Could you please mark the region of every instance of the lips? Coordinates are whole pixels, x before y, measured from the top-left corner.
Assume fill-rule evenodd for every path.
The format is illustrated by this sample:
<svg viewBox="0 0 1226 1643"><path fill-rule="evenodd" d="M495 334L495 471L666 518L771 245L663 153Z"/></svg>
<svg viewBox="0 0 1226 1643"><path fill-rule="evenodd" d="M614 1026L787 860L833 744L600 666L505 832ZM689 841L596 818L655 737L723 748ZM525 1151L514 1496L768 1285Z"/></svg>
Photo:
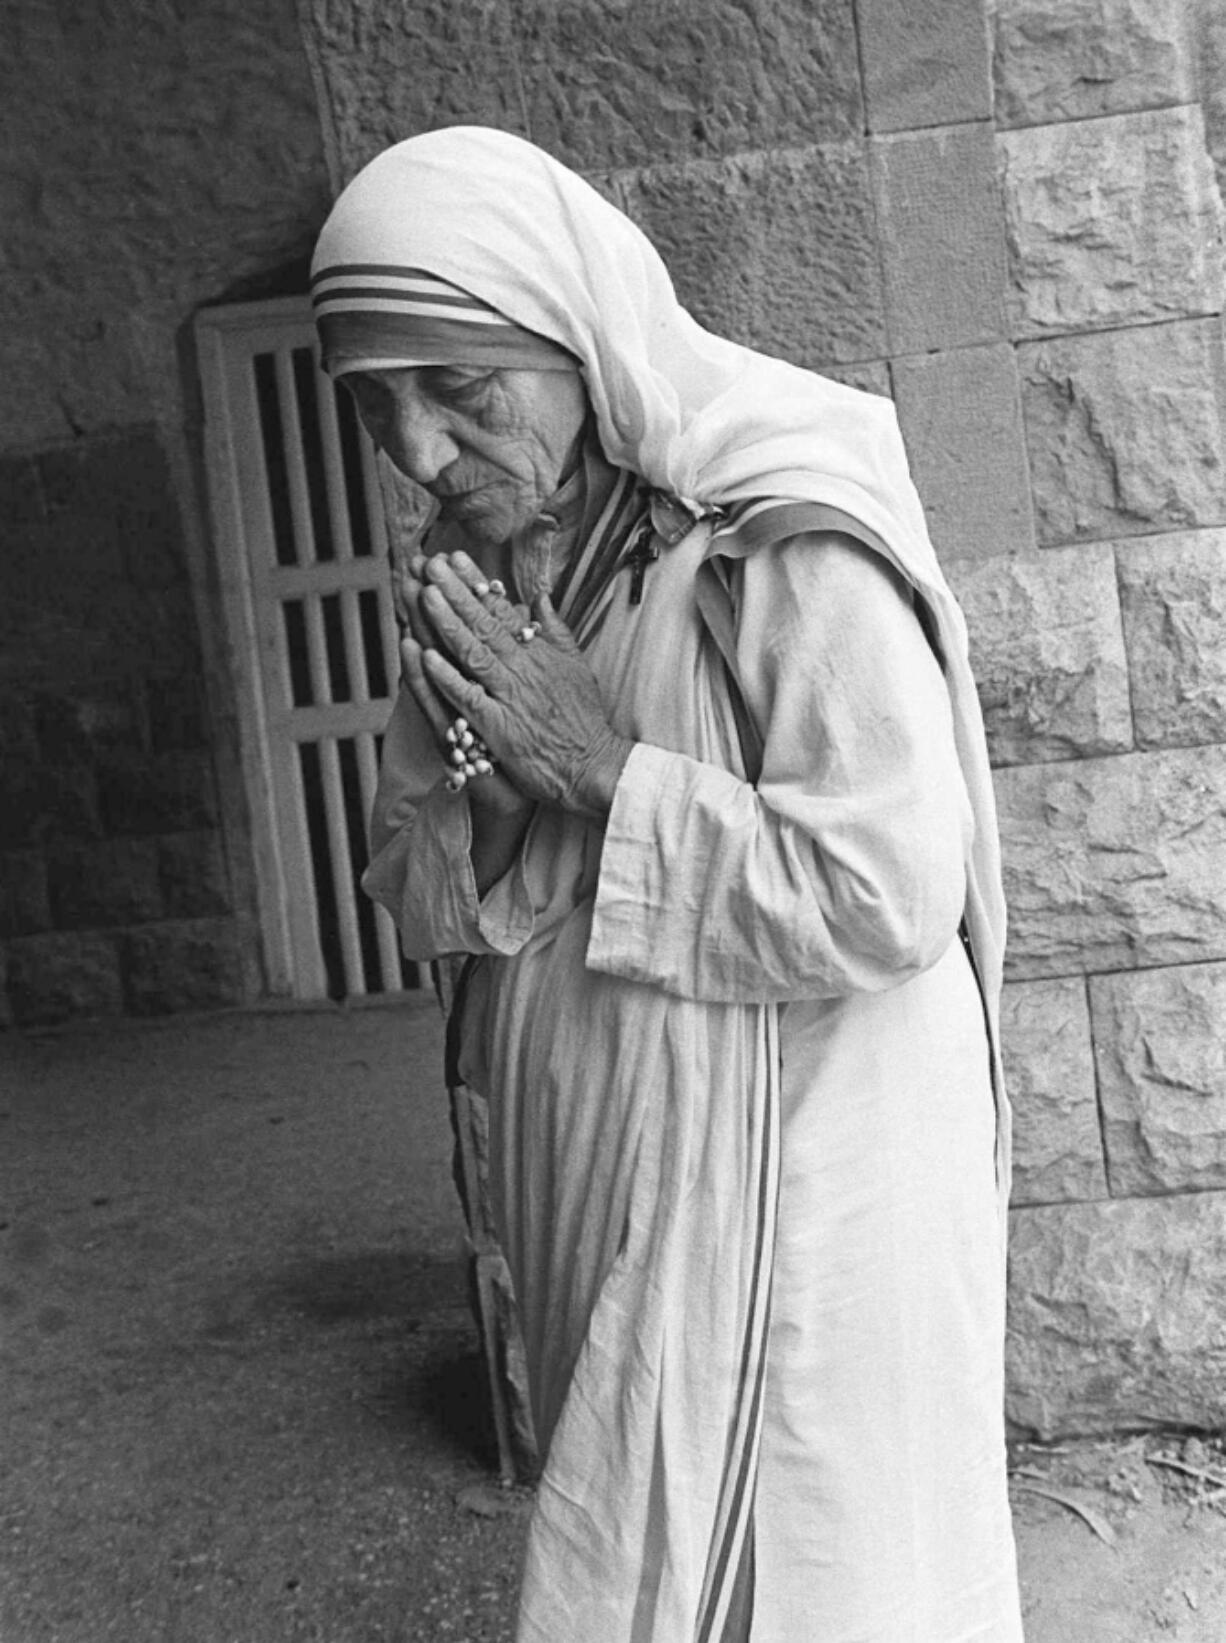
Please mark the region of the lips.
<svg viewBox="0 0 1226 1643"><path fill-rule="evenodd" d="M480 485L469 489L441 492L436 489L433 493L438 501L442 512L448 515L465 512L481 498L490 487L486 485Z"/></svg>
<svg viewBox="0 0 1226 1643"><path fill-rule="evenodd" d="M466 506L477 493L468 491L455 491L440 494L436 491L435 495L440 507L440 511L447 515L451 515L463 511Z"/></svg>

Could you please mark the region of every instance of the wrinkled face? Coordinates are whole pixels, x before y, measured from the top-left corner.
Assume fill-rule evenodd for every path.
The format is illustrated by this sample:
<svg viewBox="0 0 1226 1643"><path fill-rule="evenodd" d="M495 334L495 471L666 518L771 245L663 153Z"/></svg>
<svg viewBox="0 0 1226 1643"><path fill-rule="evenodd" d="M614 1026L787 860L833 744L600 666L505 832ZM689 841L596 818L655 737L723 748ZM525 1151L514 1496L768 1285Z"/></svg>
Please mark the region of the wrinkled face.
<svg viewBox="0 0 1226 1643"><path fill-rule="evenodd" d="M476 541L497 546L528 523L559 486L587 415L587 396L578 375L566 372L436 366L386 368L347 374L341 378L354 396L359 416L372 439L398 469L439 499L441 519L459 523Z"/></svg>

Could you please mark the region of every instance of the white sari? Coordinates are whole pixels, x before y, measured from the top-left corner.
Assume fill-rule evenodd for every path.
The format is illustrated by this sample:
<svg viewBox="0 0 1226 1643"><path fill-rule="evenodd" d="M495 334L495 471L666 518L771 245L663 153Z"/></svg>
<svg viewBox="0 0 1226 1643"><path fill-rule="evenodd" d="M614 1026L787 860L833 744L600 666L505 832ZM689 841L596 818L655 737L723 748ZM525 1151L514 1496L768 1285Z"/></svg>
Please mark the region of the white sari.
<svg viewBox="0 0 1226 1643"><path fill-rule="evenodd" d="M316 266L423 266L579 358L607 458L677 497L725 512L663 549L638 606L619 590L587 650L617 730L636 741L605 827L542 808L514 867L477 901L466 796L447 794L426 728L403 695L386 738L369 889L395 913L411 956L482 953L462 1018L463 1075L492 1105L492 1188L521 1309L545 1468L530 1534L517 1637L523 1643L1011 1643L1022 1637L1005 1486L1002 1407L1003 1244L1008 1128L994 1045L1004 931L991 786L961 616L931 553L891 406L708 335L678 307L662 263L636 229L568 171L506 134L463 128L414 138L376 159L341 198L320 242ZM750 770L737 714L744 707L762 744ZM968 930L980 985L957 932Z"/></svg>
<svg viewBox="0 0 1226 1643"><path fill-rule="evenodd" d="M679 1638L761 1643L1014 1643L1021 1637L1005 1487L1000 1356L1003 1326L992 1090L982 1004L957 932L969 816L942 677L897 584L861 550L839 538L796 540L747 564L737 640L746 692L765 737L758 789L745 782L725 669L706 633L693 590L709 527L699 526L651 570L641 608L618 596L588 653L623 733L638 739L605 831L557 811L539 811L519 864L478 903L467 869L467 804L439 787L439 760L405 698L385 744L383 826L370 884L397 916L414 956L484 951L463 1020L463 1076L490 1099L495 1203L522 1313L538 1435L548 1448L521 1597L520 1642L676 1643Z"/></svg>

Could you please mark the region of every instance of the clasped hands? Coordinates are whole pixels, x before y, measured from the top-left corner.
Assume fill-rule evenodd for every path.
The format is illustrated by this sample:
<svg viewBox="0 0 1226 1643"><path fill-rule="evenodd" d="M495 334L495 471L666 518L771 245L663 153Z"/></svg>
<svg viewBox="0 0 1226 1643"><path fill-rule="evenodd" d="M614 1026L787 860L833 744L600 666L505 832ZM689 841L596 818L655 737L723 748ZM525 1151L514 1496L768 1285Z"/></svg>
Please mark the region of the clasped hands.
<svg viewBox="0 0 1226 1643"><path fill-rule="evenodd" d="M446 730L459 714L488 748L496 769L473 780L468 791L475 807L510 817L542 801L588 817L604 819L632 744L610 726L595 678L571 632L543 594L531 612L494 589L467 553L415 557L400 578L400 604L407 623L400 648L403 679L438 740L441 759L450 752ZM530 622L536 623L532 643L522 641Z"/></svg>

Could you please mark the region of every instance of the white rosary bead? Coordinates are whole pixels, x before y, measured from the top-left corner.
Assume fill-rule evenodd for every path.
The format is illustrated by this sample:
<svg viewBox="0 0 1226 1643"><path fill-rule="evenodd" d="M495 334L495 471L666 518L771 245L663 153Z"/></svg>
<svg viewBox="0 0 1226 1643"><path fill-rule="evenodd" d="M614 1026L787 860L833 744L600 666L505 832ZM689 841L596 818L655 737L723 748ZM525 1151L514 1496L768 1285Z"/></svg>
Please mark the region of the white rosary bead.
<svg viewBox="0 0 1226 1643"><path fill-rule="evenodd" d="M451 793L460 793L470 778L493 773L494 762L483 739L470 728L467 720L460 715L445 731L446 755L449 766L445 785Z"/></svg>
<svg viewBox="0 0 1226 1643"><path fill-rule="evenodd" d="M491 579L488 585L488 591L493 594L500 597L505 595L506 591L504 583L498 579Z"/></svg>

